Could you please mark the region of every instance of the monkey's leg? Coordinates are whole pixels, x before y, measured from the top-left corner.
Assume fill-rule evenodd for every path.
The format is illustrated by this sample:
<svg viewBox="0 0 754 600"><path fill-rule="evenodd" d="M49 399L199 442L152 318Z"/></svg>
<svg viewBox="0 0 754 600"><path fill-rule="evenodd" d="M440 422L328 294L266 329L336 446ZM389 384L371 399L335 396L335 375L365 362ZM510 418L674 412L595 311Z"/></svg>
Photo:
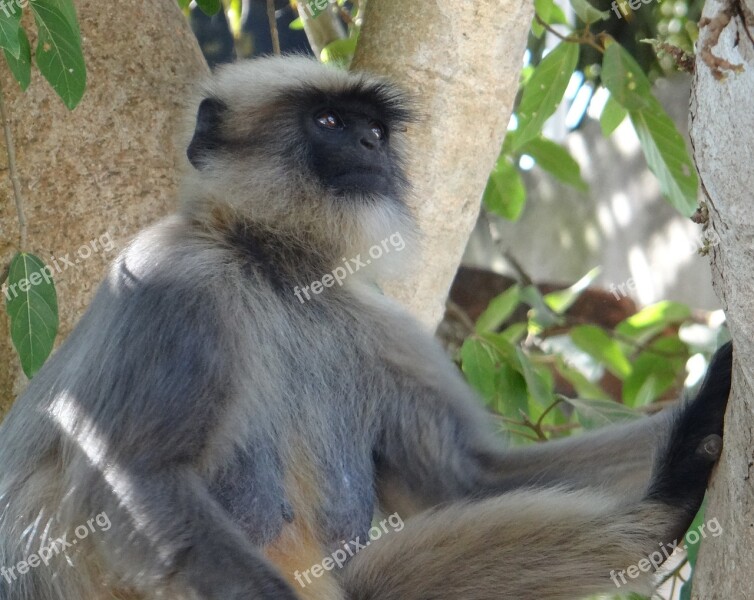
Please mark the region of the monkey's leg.
<svg viewBox="0 0 754 600"><path fill-rule="evenodd" d="M105 506L114 531L98 538L100 550L112 571L118 574L124 584L146 592L162 589L171 597L189 597L204 600L235 600L266 599L295 600L297 596L268 562L252 547L239 529L209 494L202 479L190 469L178 468L151 473L113 467L107 477L112 486L112 496L92 498L94 505Z"/></svg>
<svg viewBox="0 0 754 600"><path fill-rule="evenodd" d="M590 594L647 589L651 582L650 572L662 564L689 526L702 501L710 471L721 450L722 423L730 385L730 347L717 354L699 395L673 421L668 437L656 459L649 486L638 501L624 500L592 490L566 491L559 488L520 490L485 500L455 504L408 519L403 530L390 533L357 555L346 571L344 584L352 600L440 600L460 598L467 600L576 600Z"/></svg>

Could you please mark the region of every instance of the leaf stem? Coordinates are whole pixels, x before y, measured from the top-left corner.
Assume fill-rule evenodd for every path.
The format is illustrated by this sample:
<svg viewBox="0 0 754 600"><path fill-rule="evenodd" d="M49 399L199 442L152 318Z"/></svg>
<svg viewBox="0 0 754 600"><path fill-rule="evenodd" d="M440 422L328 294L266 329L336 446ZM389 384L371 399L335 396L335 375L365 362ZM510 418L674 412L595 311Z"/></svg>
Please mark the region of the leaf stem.
<svg viewBox="0 0 754 600"><path fill-rule="evenodd" d="M599 52L604 54L604 48L595 41L595 36L587 29L579 36L572 34L567 36L559 32L541 18L539 15L535 13L535 19L540 26L553 35L562 40L569 43L585 44L591 46Z"/></svg>
<svg viewBox="0 0 754 600"><path fill-rule="evenodd" d="M281 51L275 11L275 0L267 0L267 13L268 19L272 42L273 51L275 55L280 55Z"/></svg>
<svg viewBox="0 0 754 600"><path fill-rule="evenodd" d="M6 110L3 90L0 84L0 118L2 124L6 145L9 175L12 184L15 203L19 224L19 243L21 252L26 249L27 239L27 223L24 212L24 205L21 190L21 185L16 163L15 149L11 129L11 123Z"/></svg>
<svg viewBox="0 0 754 600"><path fill-rule="evenodd" d="M11 265L10 261L3 269L0 273L0 286L2 286L6 281L8 279Z"/></svg>

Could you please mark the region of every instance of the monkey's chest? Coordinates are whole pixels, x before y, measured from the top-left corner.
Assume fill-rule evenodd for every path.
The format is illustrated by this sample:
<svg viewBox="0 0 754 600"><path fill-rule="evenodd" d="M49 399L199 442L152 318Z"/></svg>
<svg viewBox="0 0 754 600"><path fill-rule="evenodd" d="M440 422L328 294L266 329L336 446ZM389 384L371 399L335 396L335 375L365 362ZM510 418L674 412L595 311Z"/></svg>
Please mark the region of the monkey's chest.
<svg viewBox="0 0 754 600"><path fill-rule="evenodd" d="M266 546L278 540L291 527L307 530L325 550L341 546L342 542L364 537L370 525L375 505L374 474L370 442L364 432L339 431L333 426L327 436L316 439L308 429L292 432L287 439L250 442L245 450L238 452L231 465L209 486L213 495L257 546Z"/></svg>

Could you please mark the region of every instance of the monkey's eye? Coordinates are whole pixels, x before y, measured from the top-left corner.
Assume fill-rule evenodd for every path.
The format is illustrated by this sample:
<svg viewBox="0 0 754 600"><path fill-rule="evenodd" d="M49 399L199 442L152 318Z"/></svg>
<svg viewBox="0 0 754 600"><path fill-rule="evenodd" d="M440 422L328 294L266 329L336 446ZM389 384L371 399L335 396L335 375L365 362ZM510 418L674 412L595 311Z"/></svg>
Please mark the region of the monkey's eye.
<svg viewBox="0 0 754 600"><path fill-rule="evenodd" d="M315 121L321 126L327 129L335 130L336 129L340 129L344 127L344 123L336 112L331 109L325 109L316 114Z"/></svg>
<svg viewBox="0 0 754 600"><path fill-rule="evenodd" d="M372 121L369 126L376 139L381 140L385 138L386 133L385 126L381 123L377 121Z"/></svg>

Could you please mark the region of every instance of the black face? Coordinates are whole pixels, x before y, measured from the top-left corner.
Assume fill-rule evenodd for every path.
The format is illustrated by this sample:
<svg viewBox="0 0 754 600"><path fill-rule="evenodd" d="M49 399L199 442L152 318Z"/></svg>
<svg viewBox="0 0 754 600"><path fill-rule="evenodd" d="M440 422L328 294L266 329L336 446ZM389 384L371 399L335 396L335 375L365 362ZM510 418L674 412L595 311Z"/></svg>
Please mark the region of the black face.
<svg viewBox="0 0 754 600"><path fill-rule="evenodd" d="M391 195L395 192L393 181L395 177L393 161L389 143L390 131L375 109L365 103L340 99L329 103L320 104L310 110L305 116L304 129L310 143L310 155L311 167L324 185L339 194L350 194L355 193Z"/></svg>
<svg viewBox="0 0 754 600"><path fill-rule="evenodd" d="M199 106L194 135L187 149L187 155L192 165L199 170L204 169L212 155L225 152L274 153L291 160L291 168L299 169L304 165L328 189L339 195L356 194L376 194L400 200L407 184L399 154L390 148L391 124L400 126L412 121L413 116L402 95L387 85L358 83L339 93L328 93L307 87L280 96L264 108L270 116L262 119L253 133L240 136L232 131L223 131L222 123L229 119L228 108L223 101L212 97L205 98Z"/></svg>

